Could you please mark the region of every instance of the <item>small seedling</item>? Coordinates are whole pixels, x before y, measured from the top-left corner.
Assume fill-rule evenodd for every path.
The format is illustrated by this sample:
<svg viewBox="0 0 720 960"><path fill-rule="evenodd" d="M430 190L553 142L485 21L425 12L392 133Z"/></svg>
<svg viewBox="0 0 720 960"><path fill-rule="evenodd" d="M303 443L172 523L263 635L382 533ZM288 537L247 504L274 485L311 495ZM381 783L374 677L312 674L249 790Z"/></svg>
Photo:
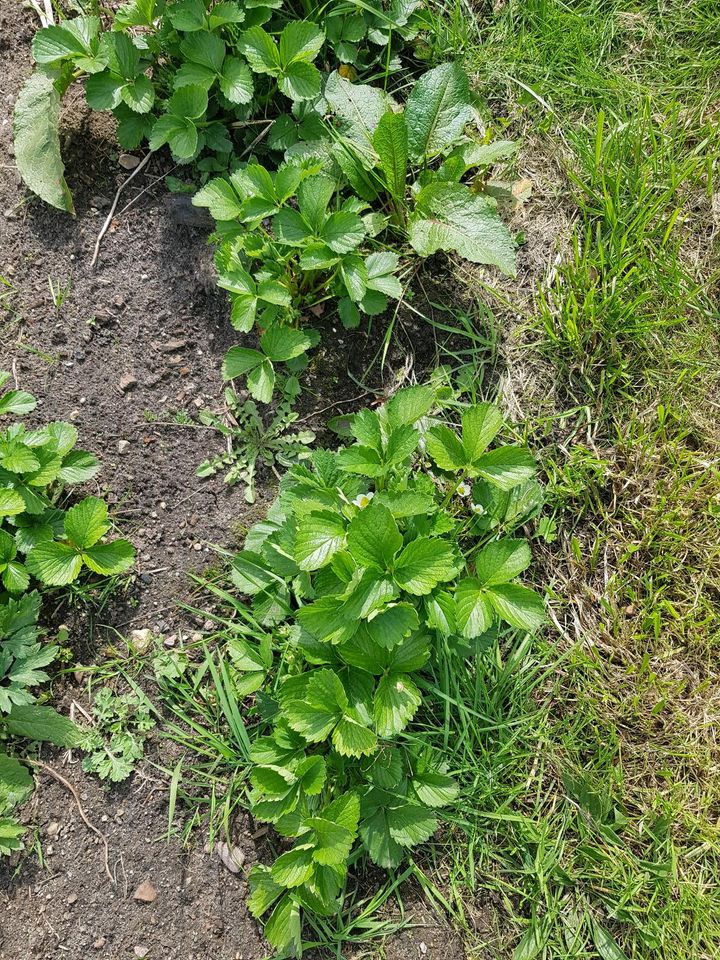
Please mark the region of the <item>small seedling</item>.
<svg viewBox="0 0 720 960"><path fill-rule="evenodd" d="M63 305L70 295L73 280L69 277L64 283L61 281L54 282L52 277L48 276L48 284L53 304L57 313L60 311Z"/></svg>
<svg viewBox="0 0 720 960"><path fill-rule="evenodd" d="M128 778L144 755L144 742L146 733L156 725L149 703L136 692L118 695L106 686L94 698L92 708L93 726L84 730L79 746L87 753L82 762L83 770L94 773L102 780L119 782Z"/></svg>
<svg viewBox="0 0 720 960"><path fill-rule="evenodd" d="M223 480L230 485L240 482L245 483L245 499L252 504L256 497L255 483L258 462L273 469L276 463L286 467L308 458L311 454L309 446L316 439L312 430L288 431L299 417L293 408L301 389L295 377L289 377L282 385L280 401L272 416L264 418L252 400L242 401L231 387L226 389L227 423L209 411L201 411L200 418L202 422L213 427L227 439L227 453L202 463L196 472L199 477L208 477L228 467Z"/></svg>

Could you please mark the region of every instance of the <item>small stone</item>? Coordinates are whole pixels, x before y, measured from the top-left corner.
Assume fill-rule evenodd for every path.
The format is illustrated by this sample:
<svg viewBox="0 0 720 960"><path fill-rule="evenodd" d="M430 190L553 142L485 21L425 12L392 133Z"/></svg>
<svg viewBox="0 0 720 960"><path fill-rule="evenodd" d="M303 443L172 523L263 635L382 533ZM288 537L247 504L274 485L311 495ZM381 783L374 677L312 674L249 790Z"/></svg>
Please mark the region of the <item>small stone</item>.
<svg viewBox="0 0 720 960"><path fill-rule="evenodd" d="M153 903L157 898L157 891L153 885L147 881L143 881L136 889L133 894L133 899L142 903Z"/></svg>
<svg viewBox="0 0 720 960"><path fill-rule="evenodd" d="M123 439L118 441L117 446L118 452L122 454L130 447L130 441Z"/></svg>
<svg viewBox="0 0 720 960"><path fill-rule="evenodd" d="M164 645L169 648L174 647L177 641L175 634L170 636L166 637L164 641Z"/></svg>
<svg viewBox="0 0 720 960"><path fill-rule="evenodd" d="M131 631L131 639L136 650L140 653L144 653L152 646L154 636L152 630L145 628Z"/></svg>
<svg viewBox="0 0 720 960"><path fill-rule="evenodd" d="M245 855L239 847L229 846L225 841L216 843L215 850L221 861L230 872L236 874L240 872L245 860Z"/></svg>
<svg viewBox="0 0 720 960"><path fill-rule="evenodd" d="M139 165L140 159L132 154L122 153L118 159L119 165L126 170L133 170Z"/></svg>
<svg viewBox="0 0 720 960"><path fill-rule="evenodd" d="M419 947L421 954L425 955L426 954L428 949L426 944L424 942L420 942Z"/></svg>
<svg viewBox="0 0 720 960"><path fill-rule="evenodd" d="M118 385L121 391L125 392L137 386L138 381L132 374L126 373L119 379Z"/></svg>
<svg viewBox="0 0 720 960"><path fill-rule="evenodd" d="M94 941L93 946L96 949L100 949L105 946L106 942L106 938L101 936Z"/></svg>
<svg viewBox="0 0 720 960"><path fill-rule="evenodd" d="M145 947L141 946L135 946L133 952L135 957L140 958L140 960L149 956L149 949Z"/></svg>
<svg viewBox="0 0 720 960"><path fill-rule="evenodd" d="M49 824L47 828L46 833L48 837L53 838L57 837L60 829L60 824L56 821L54 821Z"/></svg>
<svg viewBox="0 0 720 960"><path fill-rule="evenodd" d="M193 399L193 403L194 405L197 409L201 409L205 404L205 403L202 397L197 397Z"/></svg>
<svg viewBox="0 0 720 960"><path fill-rule="evenodd" d="M72 894L67 898L66 903L70 906L74 905L77 901L78 900L78 896L76 894Z"/></svg>
<svg viewBox="0 0 720 960"><path fill-rule="evenodd" d="M193 548L196 552L200 552L202 549L202 544L198 543L193 544Z"/></svg>
<svg viewBox="0 0 720 960"><path fill-rule="evenodd" d="M187 346L187 339L171 339L160 346L161 351L165 353L172 353L180 350Z"/></svg>

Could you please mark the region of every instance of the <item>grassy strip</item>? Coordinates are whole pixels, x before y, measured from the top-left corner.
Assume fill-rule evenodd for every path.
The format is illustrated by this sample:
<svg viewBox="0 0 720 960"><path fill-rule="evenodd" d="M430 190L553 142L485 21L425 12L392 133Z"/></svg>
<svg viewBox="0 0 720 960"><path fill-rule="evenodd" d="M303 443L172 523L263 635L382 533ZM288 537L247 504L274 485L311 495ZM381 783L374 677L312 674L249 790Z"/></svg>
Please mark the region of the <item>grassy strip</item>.
<svg viewBox="0 0 720 960"><path fill-rule="evenodd" d="M559 159L565 180L555 187L570 211L559 263L537 281L525 307L530 320L519 333L523 363L542 387L528 388L508 369L505 394L521 393L526 432L545 445L544 465L560 536L544 556L545 577L554 585L556 630L546 643L516 656L512 647L479 675L457 678L456 717L448 726L458 768L475 787L465 798L465 821L449 839L443 864L472 942L489 956L563 958L712 958L720 948L717 882L720 845L716 822L720 784L714 731L720 699L717 665L718 433L716 426L718 367L717 137L712 106L719 91L713 5L533 1L482 7L456 34L455 43L475 69L478 87L527 143L528 162L540 166L543 151ZM464 703L495 719L496 731L483 732L466 717ZM494 936L478 916L489 899L496 919Z"/></svg>

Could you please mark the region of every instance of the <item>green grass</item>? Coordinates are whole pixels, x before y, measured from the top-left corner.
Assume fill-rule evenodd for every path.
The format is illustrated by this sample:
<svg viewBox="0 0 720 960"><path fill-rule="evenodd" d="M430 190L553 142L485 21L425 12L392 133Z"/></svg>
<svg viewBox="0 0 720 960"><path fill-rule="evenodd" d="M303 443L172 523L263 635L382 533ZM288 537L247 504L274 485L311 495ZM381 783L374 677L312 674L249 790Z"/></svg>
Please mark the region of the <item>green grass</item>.
<svg viewBox="0 0 720 960"><path fill-rule="evenodd" d="M465 827L450 834L441 869L448 871L456 912L466 920L468 941L480 957L705 960L720 954L718 913L720 761L714 731L720 701L718 551L718 373L720 369L717 214L719 150L715 111L720 85L716 4L513 0L503 4L482 4L456 35L456 46L475 72L478 87L523 146L531 170L546 151L563 170L563 182L556 184L570 228L556 240L560 258L550 274L536 278L524 310L529 318L510 354L536 370L539 387L522 398L529 442L540 448L559 539L541 552L541 576L550 588L556 629L517 660L507 647L503 661L455 680L456 718L450 723L454 762L472 788L465 799ZM489 897L495 912L495 934L477 934L472 912ZM471 705L498 724L496 733L484 733L460 704Z"/></svg>

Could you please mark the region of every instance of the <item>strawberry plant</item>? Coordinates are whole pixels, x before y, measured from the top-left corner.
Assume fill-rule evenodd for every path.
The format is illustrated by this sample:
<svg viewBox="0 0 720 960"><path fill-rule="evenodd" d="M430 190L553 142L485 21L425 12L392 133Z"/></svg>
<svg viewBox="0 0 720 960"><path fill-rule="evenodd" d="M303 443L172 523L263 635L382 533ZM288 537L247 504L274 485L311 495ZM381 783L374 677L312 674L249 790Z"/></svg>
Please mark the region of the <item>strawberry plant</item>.
<svg viewBox="0 0 720 960"><path fill-rule="evenodd" d="M305 5L302 19L278 2L212 2L201 0L129 0L115 11L103 10L103 16L83 15L46 25L37 32L31 48L37 69L22 91L15 108L16 157L27 186L51 204L72 212L72 198L64 180L57 125L61 98L73 80L84 79L87 102L92 109L112 111L118 120L118 140L124 149L134 149L146 141L152 151L167 143L177 162L198 160L209 170L229 168L234 153L239 153L255 138L254 121L269 117L275 129L268 142L277 154L304 137L305 106L321 96L326 61L342 65L352 59L356 70L371 72L380 63L385 71L400 70L400 59L386 56L389 43L396 52L419 32L418 1L392 5L386 12L380 4Z"/></svg>
<svg viewBox="0 0 720 960"><path fill-rule="evenodd" d="M531 563L530 548L515 532L540 507L533 458L525 448L499 445L489 449L503 426L499 410L488 403L465 408L460 432L432 415L439 398L427 387L402 389L380 410L363 410L350 419L354 443L337 452L316 450L310 464L290 468L267 519L253 527L232 565L233 583L249 600L258 623L274 628L280 650L276 659L246 655L246 667L256 679L248 690L259 689L255 710L265 728L252 746L251 809L256 819L270 823L287 844L275 863L251 869L249 909L264 918L267 939L278 951L302 952L302 911L330 916L337 911L351 857L361 852L383 869L397 868L412 847L429 839L437 831L442 808L452 803L460 787L413 730L413 720L422 714L437 651L450 651L462 670L464 660L490 645L499 627L534 632L544 621L543 599L517 580Z"/></svg>
<svg viewBox="0 0 720 960"><path fill-rule="evenodd" d="M42 597L38 589L30 589L33 576L40 585L65 585L75 581L85 567L95 574L110 575L129 569L135 553L128 540L105 541L111 527L105 502L90 495L65 511L59 503L65 486L84 482L96 475L98 462L90 453L76 449L77 431L70 423L54 422L33 430L16 420L0 431L0 855L19 849L24 831L10 813L32 792L32 780L26 767L10 750L15 737L67 746L76 744L78 733L73 723L50 707L36 704L35 689L49 679L45 670L55 659L59 647L41 642L38 622ZM0 396L0 417L28 414L37 406L34 397L21 390L6 390ZM9 374L0 372L0 388L8 384Z"/></svg>

